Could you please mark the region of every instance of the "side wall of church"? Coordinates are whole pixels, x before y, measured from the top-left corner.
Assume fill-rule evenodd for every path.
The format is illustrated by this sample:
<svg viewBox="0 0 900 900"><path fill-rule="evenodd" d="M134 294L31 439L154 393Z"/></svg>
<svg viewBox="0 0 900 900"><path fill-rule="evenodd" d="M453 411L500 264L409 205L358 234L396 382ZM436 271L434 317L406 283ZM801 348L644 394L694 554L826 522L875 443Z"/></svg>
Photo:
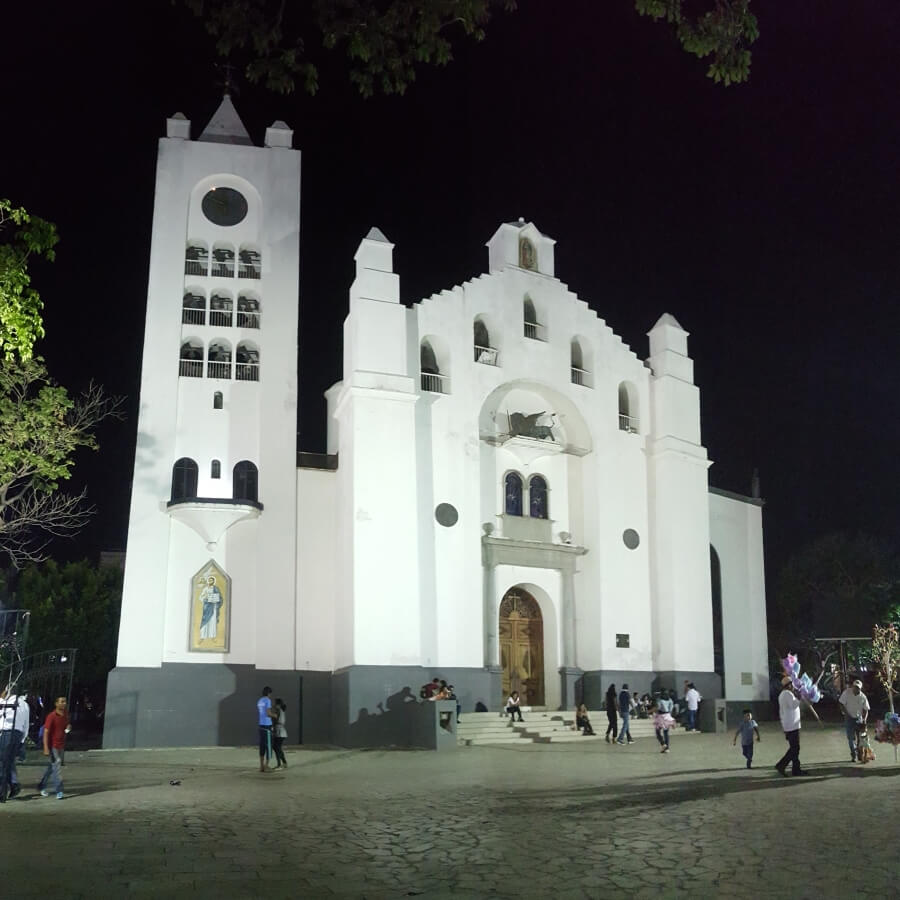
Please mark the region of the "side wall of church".
<svg viewBox="0 0 900 900"><path fill-rule="evenodd" d="M730 701L768 701L770 688L763 550L762 504L710 492L710 541L720 563L723 636L725 671L724 675L725 695Z"/></svg>

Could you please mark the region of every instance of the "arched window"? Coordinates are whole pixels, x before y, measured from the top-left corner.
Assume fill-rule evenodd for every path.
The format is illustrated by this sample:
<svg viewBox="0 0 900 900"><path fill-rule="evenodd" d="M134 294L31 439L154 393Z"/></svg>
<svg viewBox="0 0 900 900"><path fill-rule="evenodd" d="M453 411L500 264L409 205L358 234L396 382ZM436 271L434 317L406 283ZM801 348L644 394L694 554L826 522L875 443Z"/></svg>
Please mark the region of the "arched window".
<svg viewBox="0 0 900 900"><path fill-rule="evenodd" d="M496 366L498 363L498 353L497 349L491 346L489 330L485 322L480 316L474 320L473 327L474 351L474 361L479 363Z"/></svg>
<svg viewBox="0 0 900 900"><path fill-rule="evenodd" d="M193 338L188 338L182 342L180 350L179 363L179 375L186 377L202 377L203 373L203 344L199 339Z"/></svg>
<svg viewBox="0 0 900 900"><path fill-rule="evenodd" d="M230 344L226 341L219 339L210 342L207 355L207 377L212 378L231 379L231 365L232 353Z"/></svg>
<svg viewBox="0 0 900 900"><path fill-rule="evenodd" d="M212 253L213 260L211 273L213 277L233 278L235 273L235 253L232 245L228 244L215 244Z"/></svg>
<svg viewBox="0 0 900 900"><path fill-rule="evenodd" d="M221 475L221 462L215 459L211 461L210 474L211 479L220 479Z"/></svg>
<svg viewBox="0 0 900 900"><path fill-rule="evenodd" d="M523 512L523 484L521 476L515 472L509 472L506 476L504 481L505 493L504 510L507 515L522 516Z"/></svg>
<svg viewBox="0 0 900 900"><path fill-rule="evenodd" d="M255 247L248 245L242 245L239 251L239 259L238 278L261 279L261 254Z"/></svg>
<svg viewBox="0 0 900 900"><path fill-rule="evenodd" d="M210 299L210 325L220 327L231 327L232 323L233 307L233 303L232 296L226 291L214 291Z"/></svg>
<svg viewBox="0 0 900 900"><path fill-rule="evenodd" d="M541 475L533 475L529 481L529 511L532 518L548 519L548 499L547 482Z"/></svg>
<svg viewBox="0 0 900 900"><path fill-rule="evenodd" d="M259 381L260 357L259 349L251 342L247 341L243 341L238 344L236 354L236 380L245 381Z"/></svg>
<svg viewBox="0 0 900 900"><path fill-rule="evenodd" d="M434 350L428 340L422 340L420 347L421 390L437 393L444 393L443 378L440 372Z"/></svg>
<svg viewBox="0 0 900 900"><path fill-rule="evenodd" d="M577 337L572 339L571 344L571 364L570 368L571 382L578 385L588 387L592 387L589 359L581 340Z"/></svg>
<svg viewBox="0 0 900 900"><path fill-rule="evenodd" d="M526 294L523 303L524 334L526 338L543 341L545 339L543 326L538 321L537 315L534 303L530 297Z"/></svg>
<svg viewBox="0 0 900 900"><path fill-rule="evenodd" d="M260 302L258 297L254 293L242 291L238 296L237 307L237 327L242 328L251 328L258 329L260 326Z"/></svg>
<svg viewBox="0 0 900 900"><path fill-rule="evenodd" d="M171 501L175 502L188 499L196 498L197 494L198 474L198 464L191 458L180 458L173 466L171 493Z"/></svg>
<svg viewBox="0 0 900 900"><path fill-rule="evenodd" d="M205 325L205 314L206 302L205 293L198 289L195 288L186 290L183 296L183 301L182 324Z"/></svg>
<svg viewBox="0 0 900 900"><path fill-rule="evenodd" d="M639 422L636 396L633 386L628 382L621 382L618 388L619 429L631 433L639 433Z"/></svg>
<svg viewBox="0 0 900 900"><path fill-rule="evenodd" d="M185 275L207 276L209 269L209 252L206 244L200 241L189 241L186 248L185 255Z"/></svg>
<svg viewBox="0 0 900 900"><path fill-rule="evenodd" d="M240 500L258 501L258 469L251 461L242 460L235 465L233 471L233 499Z"/></svg>
<svg viewBox="0 0 900 900"><path fill-rule="evenodd" d="M213 407L214 409L219 410L223 409L223 394L219 391L214 392Z"/></svg>

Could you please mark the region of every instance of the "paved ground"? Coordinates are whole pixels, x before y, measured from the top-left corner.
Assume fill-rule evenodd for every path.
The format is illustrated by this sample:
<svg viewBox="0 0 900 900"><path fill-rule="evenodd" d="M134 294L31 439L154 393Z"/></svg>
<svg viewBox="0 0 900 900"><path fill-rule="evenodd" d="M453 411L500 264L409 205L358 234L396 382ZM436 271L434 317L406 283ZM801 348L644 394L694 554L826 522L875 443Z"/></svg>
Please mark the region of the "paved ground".
<svg viewBox="0 0 900 900"><path fill-rule="evenodd" d="M775 726L764 726L754 771L747 772L730 736L674 734L671 754L661 755L652 739L624 748L591 741L586 744L465 748L454 752L293 750L287 772L255 773L253 748L70 753L64 772L68 797L61 801L28 793L0 807L0 896L113 898L134 896L209 898L435 898L764 897L795 898L896 896L898 875L896 829L900 774L891 749L876 745L877 762L852 766L839 728L804 726L801 754L811 777L782 779L771 766L787 746ZM27 787L37 782L38 758L20 769Z"/></svg>

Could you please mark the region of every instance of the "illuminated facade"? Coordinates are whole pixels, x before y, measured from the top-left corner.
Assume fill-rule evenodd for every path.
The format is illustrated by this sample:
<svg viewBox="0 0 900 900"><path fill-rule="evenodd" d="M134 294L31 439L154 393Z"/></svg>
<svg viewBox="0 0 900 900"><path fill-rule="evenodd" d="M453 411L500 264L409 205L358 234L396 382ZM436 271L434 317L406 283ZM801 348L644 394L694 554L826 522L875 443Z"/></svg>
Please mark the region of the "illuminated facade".
<svg viewBox="0 0 900 900"><path fill-rule="evenodd" d="M198 140L191 141L187 119L174 117L160 146L136 457L117 668L110 675L105 744L111 746L236 743L253 740L253 701L265 682L287 701L302 731L289 739L358 745L399 735L402 704L435 674L454 684L464 709L498 708L504 691L517 687L531 706L570 707L582 698L596 709L610 680L642 691L694 679L704 696L746 702L769 699L760 501L710 491L687 334L670 314L661 316L649 333L649 357L644 362L554 274L554 241L523 220L502 224L488 242L488 273L406 308L402 303L389 240L374 227L359 245L343 340L343 379L328 391L328 448L325 457L296 452L300 157L283 122L268 128L264 147L254 147L228 97Z"/></svg>

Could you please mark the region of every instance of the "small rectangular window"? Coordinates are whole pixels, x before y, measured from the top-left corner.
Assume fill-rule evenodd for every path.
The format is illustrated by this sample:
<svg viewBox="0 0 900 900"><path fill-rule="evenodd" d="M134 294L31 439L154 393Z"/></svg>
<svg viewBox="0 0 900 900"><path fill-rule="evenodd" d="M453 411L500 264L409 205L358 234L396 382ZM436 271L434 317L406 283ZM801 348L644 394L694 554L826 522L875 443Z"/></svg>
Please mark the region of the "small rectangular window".
<svg viewBox="0 0 900 900"><path fill-rule="evenodd" d="M630 635L626 634L616 633L616 648L630 648Z"/></svg>
<svg viewBox="0 0 900 900"><path fill-rule="evenodd" d="M211 463L211 479L219 479L221 476L221 464L219 460L213 460Z"/></svg>
<svg viewBox="0 0 900 900"><path fill-rule="evenodd" d="M214 399L213 408L218 410L223 408L223 396L222 392L214 392Z"/></svg>

